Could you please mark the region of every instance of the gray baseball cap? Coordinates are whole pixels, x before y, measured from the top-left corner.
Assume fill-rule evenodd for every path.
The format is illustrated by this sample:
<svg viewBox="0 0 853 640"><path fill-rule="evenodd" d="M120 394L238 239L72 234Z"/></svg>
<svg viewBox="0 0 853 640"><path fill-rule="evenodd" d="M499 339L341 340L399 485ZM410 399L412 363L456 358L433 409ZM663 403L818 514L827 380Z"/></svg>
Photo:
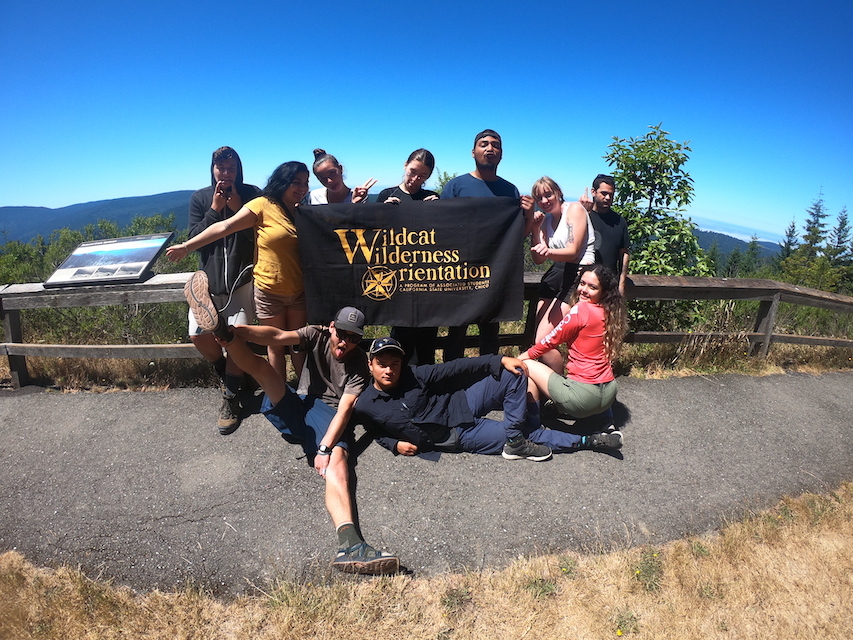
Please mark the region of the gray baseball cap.
<svg viewBox="0 0 853 640"><path fill-rule="evenodd" d="M365 316L363 312L350 305L339 310L335 317L334 322L336 328L344 331L348 331L356 334L360 336L364 335Z"/></svg>

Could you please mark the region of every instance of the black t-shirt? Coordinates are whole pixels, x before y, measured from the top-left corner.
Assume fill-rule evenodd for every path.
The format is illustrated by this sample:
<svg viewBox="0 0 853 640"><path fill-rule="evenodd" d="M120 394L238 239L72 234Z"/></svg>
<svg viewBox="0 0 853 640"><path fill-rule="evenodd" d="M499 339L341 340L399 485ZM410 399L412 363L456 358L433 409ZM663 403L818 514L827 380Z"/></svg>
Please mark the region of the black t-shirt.
<svg viewBox="0 0 853 640"><path fill-rule="evenodd" d="M630 251L630 243L626 219L611 210L603 214L593 211L589 212L589 218L595 231L595 262L605 265L618 275L621 270L621 256L622 250Z"/></svg>
<svg viewBox="0 0 853 640"><path fill-rule="evenodd" d="M380 192L377 198L377 203L384 203L386 199L393 196L398 198L402 201L408 200L421 201L430 196L438 196L437 192L423 189L413 194L409 194L405 192L397 186L385 189Z"/></svg>

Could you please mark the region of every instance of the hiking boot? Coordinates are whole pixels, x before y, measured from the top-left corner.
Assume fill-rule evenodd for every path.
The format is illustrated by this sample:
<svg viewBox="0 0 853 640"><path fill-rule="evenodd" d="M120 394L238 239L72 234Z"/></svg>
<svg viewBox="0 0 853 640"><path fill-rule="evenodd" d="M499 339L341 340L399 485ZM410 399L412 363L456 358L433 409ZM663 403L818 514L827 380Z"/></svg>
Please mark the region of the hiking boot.
<svg viewBox="0 0 853 640"><path fill-rule="evenodd" d="M622 448L623 444L623 436L620 431L616 430L608 432L596 433L589 435L583 436L580 443L576 447L584 449L613 449L618 450Z"/></svg>
<svg viewBox="0 0 853 640"><path fill-rule="evenodd" d="M233 333L222 320L209 294L209 287L207 274L200 270L193 273L184 286L184 294L198 326L203 332L212 333L217 337L227 342L233 340Z"/></svg>
<svg viewBox="0 0 853 640"><path fill-rule="evenodd" d="M348 548L343 548L338 551L336 558L332 561L331 566L343 572L370 575L392 574L399 572L400 563L397 557L386 552L377 550L365 542L361 542Z"/></svg>
<svg viewBox="0 0 853 640"><path fill-rule="evenodd" d="M526 459L537 462L547 460L552 457L552 452L550 448L544 445L536 444L525 438L521 438L516 442L507 442L504 446L502 454L503 458L509 460Z"/></svg>
<svg viewBox="0 0 853 640"><path fill-rule="evenodd" d="M232 396L223 395L222 399L222 403L219 410L218 427L221 435L230 435L239 427L241 406L238 395Z"/></svg>

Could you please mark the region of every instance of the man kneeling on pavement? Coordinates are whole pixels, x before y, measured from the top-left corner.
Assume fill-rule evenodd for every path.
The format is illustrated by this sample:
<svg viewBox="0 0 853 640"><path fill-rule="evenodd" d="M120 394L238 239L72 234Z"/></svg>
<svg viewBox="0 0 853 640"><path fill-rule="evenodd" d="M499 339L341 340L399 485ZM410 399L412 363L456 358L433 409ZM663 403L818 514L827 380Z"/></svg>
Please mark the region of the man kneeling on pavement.
<svg viewBox="0 0 853 640"><path fill-rule="evenodd" d="M584 448L601 448L601 443L592 438L550 429L541 425L537 388L528 379L524 362L513 357L494 355L458 359L437 365L403 366L405 352L398 341L388 337L374 340L369 352L369 367L373 383L357 398L354 416L372 431L380 445L397 454L411 456L431 451L500 454L507 460L526 459L538 462L548 460L553 453L569 452ZM487 413L500 409L504 413L502 422L487 418Z"/></svg>
<svg viewBox="0 0 853 640"><path fill-rule="evenodd" d="M357 345L363 336L364 313L352 307L343 307L328 326L310 325L291 332L271 326L228 326L219 315L208 293L206 273L199 271L192 275L185 288L185 295L200 327L213 333L237 365L260 384L265 393L261 411L287 441L302 446L310 463L326 481L325 503L338 535L340 548L331 566L344 572L370 574L386 574L399 572L399 558L366 544L355 522L355 511L350 482L349 450L352 445L352 429L350 421L356 399L369 382L365 352ZM267 346L298 346L307 356L297 391L292 390L269 363L250 349L246 341Z"/></svg>

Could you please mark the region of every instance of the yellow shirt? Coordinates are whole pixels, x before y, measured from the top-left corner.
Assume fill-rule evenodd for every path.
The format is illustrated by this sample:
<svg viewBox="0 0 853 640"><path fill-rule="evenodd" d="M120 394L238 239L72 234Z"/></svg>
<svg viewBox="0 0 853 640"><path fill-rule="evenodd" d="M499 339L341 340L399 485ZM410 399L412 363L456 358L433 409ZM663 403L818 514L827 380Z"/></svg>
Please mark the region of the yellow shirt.
<svg viewBox="0 0 853 640"><path fill-rule="evenodd" d="M253 271L255 284L258 288L274 295L287 296L297 295L303 292L303 284L296 228L293 222L281 207L264 197L257 197L245 205L257 216L256 231L255 266Z"/></svg>

